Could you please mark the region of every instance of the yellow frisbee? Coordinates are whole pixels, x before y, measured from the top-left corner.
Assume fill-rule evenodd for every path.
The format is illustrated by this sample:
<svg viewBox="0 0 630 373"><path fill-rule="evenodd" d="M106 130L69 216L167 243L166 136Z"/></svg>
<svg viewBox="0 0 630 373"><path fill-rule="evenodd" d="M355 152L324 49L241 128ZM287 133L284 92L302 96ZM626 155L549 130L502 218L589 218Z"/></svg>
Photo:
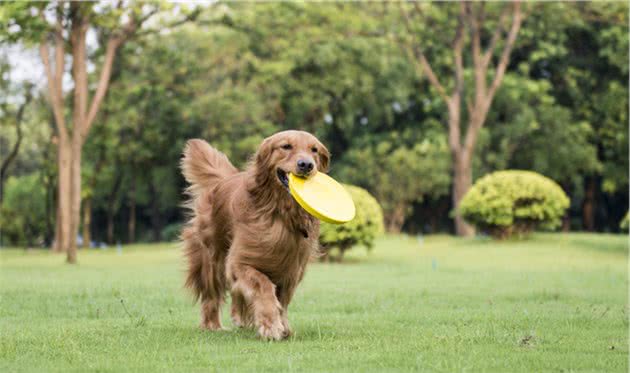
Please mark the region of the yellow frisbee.
<svg viewBox="0 0 630 373"><path fill-rule="evenodd" d="M289 189L290 193L300 206L312 215L321 220L329 223L338 224L346 223L354 218L356 212L354 203L351 196L342 185L326 174L319 172L307 179L289 173Z"/></svg>

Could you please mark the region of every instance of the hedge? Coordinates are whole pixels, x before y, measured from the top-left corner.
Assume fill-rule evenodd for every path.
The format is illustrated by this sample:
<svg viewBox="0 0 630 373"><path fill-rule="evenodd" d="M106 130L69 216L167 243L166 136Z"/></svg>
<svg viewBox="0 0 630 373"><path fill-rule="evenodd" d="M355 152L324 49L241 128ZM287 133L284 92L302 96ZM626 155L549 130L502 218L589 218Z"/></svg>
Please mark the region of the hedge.
<svg viewBox="0 0 630 373"><path fill-rule="evenodd" d="M535 229L551 230L560 226L562 217L569 206L569 199L559 185L552 180L540 174L530 171L508 170L495 172L480 178L466 194L461 201L459 210L465 219L479 228L497 238L504 238L514 234L526 234Z"/></svg>
<svg viewBox="0 0 630 373"><path fill-rule="evenodd" d="M383 215L381 207L375 198L366 190L356 186L348 185L343 185L352 197L356 207L356 215L354 219L347 223L338 225L325 223L321 223L320 240L321 247L325 255L324 258L330 258L328 255L332 249L338 249L340 253L339 259L341 259L345 251L355 246L365 246L368 250L373 247L374 239L384 232Z"/></svg>

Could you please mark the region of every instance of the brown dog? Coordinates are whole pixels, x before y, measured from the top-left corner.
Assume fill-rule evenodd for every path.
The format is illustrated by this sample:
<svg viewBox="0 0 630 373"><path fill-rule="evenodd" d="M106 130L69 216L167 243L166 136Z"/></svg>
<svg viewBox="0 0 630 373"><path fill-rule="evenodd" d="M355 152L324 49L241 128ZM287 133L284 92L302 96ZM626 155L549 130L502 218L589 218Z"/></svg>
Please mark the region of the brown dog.
<svg viewBox="0 0 630 373"><path fill-rule="evenodd" d="M245 171L239 172L224 155L202 140L189 140L186 146L182 163L183 174L191 185L188 191L191 196L190 207L194 214L182 233L188 265L186 286L193 290L197 298L201 298L202 328L213 330L221 329L220 310L226 290L230 290L232 299L231 316L236 326L255 326L263 339L279 340L292 334L287 319L287 309L298 283L302 280L309 257L316 252L319 232L319 222L300 207L288 193L288 172L307 177L318 171L328 171L329 151L310 133L299 131L283 131L265 139Z"/></svg>

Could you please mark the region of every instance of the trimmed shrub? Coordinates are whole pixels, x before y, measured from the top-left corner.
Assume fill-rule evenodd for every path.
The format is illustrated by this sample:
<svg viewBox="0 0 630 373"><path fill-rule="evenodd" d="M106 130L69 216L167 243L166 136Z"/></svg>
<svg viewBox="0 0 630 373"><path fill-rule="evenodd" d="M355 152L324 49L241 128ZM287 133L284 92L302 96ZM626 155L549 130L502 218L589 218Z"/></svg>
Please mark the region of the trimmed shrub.
<svg viewBox="0 0 630 373"><path fill-rule="evenodd" d="M337 225L322 222L320 233L320 244L324 253L324 258L332 259L329 252L334 249L339 249L339 258L337 259L341 260L345 251L357 245L363 246L370 250L376 237L384 232L383 215L381 207L375 198L366 190L356 186L348 185L343 185L350 194L355 204L356 210L356 215L354 219L348 223Z"/></svg>
<svg viewBox="0 0 630 373"><path fill-rule="evenodd" d="M465 219L479 228L497 238L505 238L514 234L523 235L528 233L537 228L551 230L560 226L562 217L569 206L569 199L559 185L552 180L542 175L529 171L510 170L491 173L479 179L463 198L460 205L460 212Z"/></svg>

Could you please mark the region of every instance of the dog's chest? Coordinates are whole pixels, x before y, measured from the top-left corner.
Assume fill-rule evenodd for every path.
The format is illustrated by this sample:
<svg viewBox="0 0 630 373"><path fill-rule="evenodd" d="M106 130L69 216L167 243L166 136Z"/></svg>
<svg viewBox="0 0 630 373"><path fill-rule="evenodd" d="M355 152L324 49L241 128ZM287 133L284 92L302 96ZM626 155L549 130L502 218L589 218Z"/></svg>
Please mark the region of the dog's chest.
<svg viewBox="0 0 630 373"><path fill-rule="evenodd" d="M267 238L259 241L260 247L260 255L256 263L259 268L275 280L281 280L285 277L294 277L296 273L300 273L306 265L316 245L317 239L317 233L310 228L306 238L301 232L296 232L294 227L285 225L280 221L276 221L269 229Z"/></svg>

